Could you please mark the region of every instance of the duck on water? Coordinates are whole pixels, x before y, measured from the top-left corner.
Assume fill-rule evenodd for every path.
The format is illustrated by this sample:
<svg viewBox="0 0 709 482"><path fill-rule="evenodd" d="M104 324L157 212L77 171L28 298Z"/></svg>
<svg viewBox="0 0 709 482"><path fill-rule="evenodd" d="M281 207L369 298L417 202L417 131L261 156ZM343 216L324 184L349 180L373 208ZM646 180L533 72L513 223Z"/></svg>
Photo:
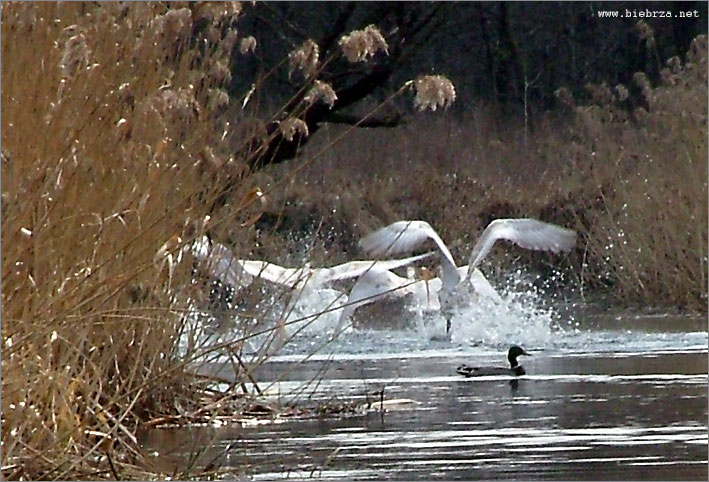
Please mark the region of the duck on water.
<svg viewBox="0 0 709 482"><path fill-rule="evenodd" d="M517 362L517 357L523 355L532 356L519 346L513 344L508 351L508 359L511 366L510 368L502 367L471 367L465 364L460 365L457 369L457 373L467 377L497 375L505 375L520 376L526 373L523 367Z"/></svg>

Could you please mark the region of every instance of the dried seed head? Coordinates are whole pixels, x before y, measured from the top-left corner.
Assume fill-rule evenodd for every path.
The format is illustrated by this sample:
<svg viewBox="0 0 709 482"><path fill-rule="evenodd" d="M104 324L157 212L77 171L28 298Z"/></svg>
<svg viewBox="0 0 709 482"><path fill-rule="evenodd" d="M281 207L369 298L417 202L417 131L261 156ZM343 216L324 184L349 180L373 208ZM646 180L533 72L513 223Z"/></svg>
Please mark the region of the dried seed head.
<svg viewBox="0 0 709 482"><path fill-rule="evenodd" d="M196 118L200 112L199 104L195 98L193 89L189 88L183 88L175 90L169 89L159 90L153 98L152 107L159 114L161 119L170 119L171 123L180 124Z"/></svg>
<svg viewBox="0 0 709 482"><path fill-rule="evenodd" d="M575 101L572 94L568 88L564 87L560 87L553 93L557 99L562 105L566 107L571 107L570 108L575 106Z"/></svg>
<svg viewBox="0 0 709 482"><path fill-rule="evenodd" d="M388 54L388 46L384 38L377 27L374 25L370 25L365 28L365 32L369 39L372 44L375 51L382 51L386 54Z"/></svg>
<svg viewBox="0 0 709 482"><path fill-rule="evenodd" d="M614 97L612 92L607 83L604 82L599 85L588 83L585 87L591 96L595 104L599 106L606 106L612 103Z"/></svg>
<svg viewBox="0 0 709 482"><path fill-rule="evenodd" d="M305 97L304 100L311 104L321 100L332 108L337 99L337 95L331 85L325 82L319 80L315 80L314 84Z"/></svg>
<svg viewBox="0 0 709 482"><path fill-rule="evenodd" d="M64 78L71 78L76 74L78 70L87 66L89 62L89 50L87 44L85 35L82 33L78 33L67 40L64 46L64 50L60 62L60 66Z"/></svg>
<svg viewBox="0 0 709 482"><path fill-rule="evenodd" d="M650 45L651 40L654 46L654 31L648 23L643 20L639 20L635 25L635 29L638 33L639 39L646 41Z"/></svg>
<svg viewBox="0 0 709 482"><path fill-rule="evenodd" d="M155 31L164 36L164 42L168 44L178 43L186 39L191 35L192 25L192 18L191 11L187 8L173 9L155 19Z"/></svg>
<svg viewBox="0 0 709 482"><path fill-rule="evenodd" d="M634 109L633 113L635 118L638 122L645 122L647 121L649 117L649 113L646 109L642 107L637 107L639 108Z"/></svg>
<svg viewBox="0 0 709 482"><path fill-rule="evenodd" d="M238 33L236 29L230 28L226 33L223 38L219 43L219 49L223 56L225 54L228 56L232 51L235 45L238 38Z"/></svg>
<svg viewBox="0 0 709 482"><path fill-rule="evenodd" d="M388 54L388 45L378 29L375 25L370 25L362 30L354 30L351 33L340 38L339 43L346 58L351 62L355 62L366 61L380 51Z"/></svg>
<svg viewBox="0 0 709 482"><path fill-rule="evenodd" d="M616 97L619 102L624 102L629 96L629 92L627 88L622 84L619 84L614 87Z"/></svg>
<svg viewBox="0 0 709 482"><path fill-rule="evenodd" d="M284 137L289 141L292 141L295 135L299 134L306 138L309 134L309 131L306 123L302 119L294 118L289 118L284 120L279 123L279 129Z"/></svg>
<svg viewBox="0 0 709 482"><path fill-rule="evenodd" d="M215 61L211 67L209 74L212 81L217 85L223 85L231 81L231 72L227 66L221 61Z"/></svg>
<svg viewBox="0 0 709 482"><path fill-rule="evenodd" d="M670 70L673 74L677 74L680 72L681 68L682 67L680 58L678 56L674 56L669 59L668 59L666 63Z"/></svg>
<svg viewBox="0 0 709 482"><path fill-rule="evenodd" d="M686 61L690 63L706 63L707 51L707 35L700 35L694 38L687 53Z"/></svg>
<svg viewBox="0 0 709 482"><path fill-rule="evenodd" d="M224 90L218 89L208 89L209 96L208 105L211 110L219 110L228 106L230 101L229 95Z"/></svg>
<svg viewBox="0 0 709 482"><path fill-rule="evenodd" d="M318 67L319 57L319 46L313 41L308 39L297 49L289 54L289 65L290 75L294 70L299 70L303 72L304 76L309 78L315 76Z"/></svg>
<svg viewBox="0 0 709 482"><path fill-rule="evenodd" d="M217 45L221 40L221 31L213 25L208 25L205 29L202 35L211 45Z"/></svg>
<svg viewBox="0 0 709 482"><path fill-rule="evenodd" d="M652 99L652 88L649 80L647 76L644 72L636 72L633 76L633 81L637 86L641 88L643 95L648 102Z"/></svg>
<svg viewBox="0 0 709 482"><path fill-rule="evenodd" d="M195 11L198 17L209 19L213 23L221 23L230 21L239 15L242 9L240 2L202 2Z"/></svg>
<svg viewBox="0 0 709 482"><path fill-rule="evenodd" d="M660 77L662 85L669 86L677 85L676 84L680 76L678 74L674 74L670 68L664 68L660 70Z"/></svg>
<svg viewBox="0 0 709 482"><path fill-rule="evenodd" d="M254 51L257 45L257 41L253 36L249 36L241 39L239 50L241 54L250 53Z"/></svg>
<svg viewBox="0 0 709 482"><path fill-rule="evenodd" d="M446 108L452 104L456 98L456 94L455 87L449 79L440 75L426 75L419 77L413 81L416 93L414 103L419 110L430 109L435 112L438 107Z"/></svg>
<svg viewBox="0 0 709 482"><path fill-rule="evenodd" d="M198 70L190 70L187 74L187 78L190 85L197 85L201 86L204 82L207 75L204 71Z"/></svg>

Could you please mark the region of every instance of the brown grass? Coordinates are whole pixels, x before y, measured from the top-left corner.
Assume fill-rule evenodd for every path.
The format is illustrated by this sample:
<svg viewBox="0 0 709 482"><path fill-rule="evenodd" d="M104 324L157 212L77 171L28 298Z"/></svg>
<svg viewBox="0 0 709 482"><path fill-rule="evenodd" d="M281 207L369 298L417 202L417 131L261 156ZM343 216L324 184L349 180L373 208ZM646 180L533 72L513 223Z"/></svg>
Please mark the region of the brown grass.
<svg viewBox="0 0 709 482"><path fill-rule="evenodd" d="M179 264L170 278L166 266L153 259L162 245L181 234L186 243L203 232L183 228L198 225L217 197L221 180L239 175L242 165L225 157L221 139L229 112L225 73L235 41L233 29L228 26L236 11L167 9L162 4L11 3L2 5L2 223L2 395L2 478L69 478L144 477L136 466L142 459L133 435L141 421L177 412L176 405L189 412L199 408L200 387L174 353L183 317L177 300L198 299L205 295L190 283L190 263ZM196 15L211 15L213 26L201 35L212 39L212 46L202 51L189 44ZM248 206L230 204L220 210L229 215L213 225L216 232L225 221L240 223L253 215ZM235 197L251 188L247 178L236 187ZM120 458L108 458L114 449Z"/></svg>
<svg viewBox="0 0 709 482"><path fill-rule="evenodd" d="M321 82L287 119L282 108L267 120L246 117L243 108L254 92L241 99L230 99L225 90L231 78L231 57L235 48L248 55L256 45L236 32L240 7L236 2L200 2L186 5L95 3L10 3L2 5L2 245L2 477L9 479L153 478L162 476L141 453L134 435L138 428L167 423L205 422L247 414L264 405L246 393L252 367L266 359L260 354L249 366L240 359L241 341L178 354L178 337L208 302L209 286L194 280L189 251L178 264L178 251L207 230L214 241L225 243L241 256L271 259L287 245L279 233L255 228L263 207L253 192L263 182L273 190L284 189L297 172L269 183L269 173L251 174L247 168L267 121L276 119L302 133L298 117L313 102L333 103L335 93ZM236 390L208 391L209 381L192 373L191 361L218 349L232 356ZM262 312L243 328L244 336L271 329L260 324L265 318ZM282 319L279 302L264 315ZM264 345L277 340L275 329Z"/></svg>

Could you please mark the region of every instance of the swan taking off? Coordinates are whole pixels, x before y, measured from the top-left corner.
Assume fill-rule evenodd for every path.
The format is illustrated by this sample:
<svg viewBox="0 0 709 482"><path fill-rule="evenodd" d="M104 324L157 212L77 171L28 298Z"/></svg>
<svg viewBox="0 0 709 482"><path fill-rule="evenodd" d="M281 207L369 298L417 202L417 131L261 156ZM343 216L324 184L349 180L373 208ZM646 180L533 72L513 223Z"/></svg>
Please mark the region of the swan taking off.
<svg viewBox="0 0 709 482"><path fill-rule="evenodd" d="M496 219L488 225L474 246L470 255L467 273L463 279L449 249L434 229L426 221L397 221L374 232L359 240L359 245L367 254L375 256L388 256L413 250L429 239L435 242L440 252L441 264L441 287L439 294L441 309L446 319L447 332L449 332L453 309L461 303L468 304L475 289L470 280L477 267L488 254L495 243L502 239L510 241L526 249L550 251L556 253L573 249L576 239L576 232L556 225L532 219Z"/></svg>
<svg viewBox="0 0 709 482"><path fill-rule="evenodd" d="M393 299L411 297L410 303L426 312L437 312L441 310L438 294L442 286L441 278L437 277L429 279L417 279L412 275L401 277L392 272L381 267L376 266L360 277L359 277L349 294L340 318L341 324L359 308L386 298ZM477 268L470 279L476 293L497 303L503 303L502 298ZM468 270L468 266L457 267L458 275L465 277Z"/></svg>
<svg viewBox="0 0 709 482"><path fill-rule="evenodd" d="M359 277L374 268L390 270L405 266L433 255L435 251L425 254L399 259L385 261L371 260L361 260L348 262L328 268L312 268L307 265L301 268L286 268L269 262L253 260L239 260L238 262L243 271L254 277L258 277L272 283L298 290L307 287L314 290L322 287L332 282Z"/></svg>
<svg viewBox="0 0 709 482"><path fill-rule="evenodd" d="M311 268L308 264L300 268L286 268L267 261L238 259L228 247L220 243L211 241L207 236L203 236L184 246L180 253L190 251L201 267L209 275L234 288L239 289L249 286L255 278L260 278L271 283L298 290L305 288L318 289L332 282L359 277L374 267L390 270L398 268L432 256L436 252L431 252L406 258L385 261L373 260L352 261L328 268Z"/></svg>

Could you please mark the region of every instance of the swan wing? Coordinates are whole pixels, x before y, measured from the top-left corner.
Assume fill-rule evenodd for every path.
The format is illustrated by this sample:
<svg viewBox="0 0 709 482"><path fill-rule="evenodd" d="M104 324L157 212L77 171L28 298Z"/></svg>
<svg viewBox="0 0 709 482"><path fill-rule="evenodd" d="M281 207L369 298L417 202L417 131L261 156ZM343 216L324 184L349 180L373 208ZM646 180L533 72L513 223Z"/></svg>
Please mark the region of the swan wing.
<svg viewBox="0 0 709 482"><path fill-rule="evenodd" d="M341 320L347 318L358 308L388 296L392 296L397 297L405 295L408 291L405 289L396 289L403 286L409 282L408 278L403 278L387 270L376 267L371 269L361 276L357 281L350 292L341 316Z"/></svg>
<svg viewBox="0 0 709 482"><path fill-rule="evenodd" d="M239 260L239 263L245 272L254 277L258 277L269 282L290 288L294 288L298 284L308 278L308 272L307 268L286 268L269 262L254 260Z"/></svg>
<svg viewBox="0 0 709 482"><path fill-rule="evenodd" d="M349 262L329 268L323 268L314 270L314 275L320 283L327 283L327 282L359 277L374 268L381 270L391 270L408 265L415 262L429 257L435 254L435 252L431 252L423 254L400 259L383 261L384 260L362 260Z"/></svg>
<svg viewBox="0 0 709 482"><path fill-rule="evenodd" d="M503 303L501 296L489 282L480 270L474 269L472 274L470 280L474 288L475 292L485 297L493 300L498 303Z"/></svg>
<svg viewBox="0 0 709 482"><path fill-rule="evenodd" d="M499 219L491 222L485 229L472 250L468 267L473 270L487 255L497 240L504 239L512 242L525 249L550 251L554 253L571 250L575 246L576 238L575 231L552 224L533 219Z"/></svg>
<svg viewBox="0 0 709 482"><path fill-rule="evenodd" d="M418 247L428 239L434 240L441 253L441 260L443 272L443 281L444 287L449 285L454 286L460 281L451 252L435 230L427 222L419 220L412 221L397 221L374 232L361 239L359 243L360 247L367 253L374 256L391 255L410 251Z"/></svg>

